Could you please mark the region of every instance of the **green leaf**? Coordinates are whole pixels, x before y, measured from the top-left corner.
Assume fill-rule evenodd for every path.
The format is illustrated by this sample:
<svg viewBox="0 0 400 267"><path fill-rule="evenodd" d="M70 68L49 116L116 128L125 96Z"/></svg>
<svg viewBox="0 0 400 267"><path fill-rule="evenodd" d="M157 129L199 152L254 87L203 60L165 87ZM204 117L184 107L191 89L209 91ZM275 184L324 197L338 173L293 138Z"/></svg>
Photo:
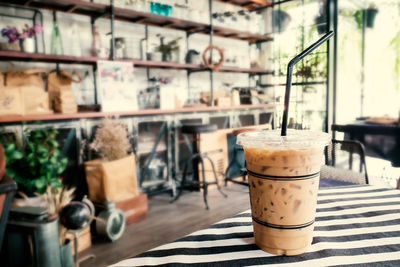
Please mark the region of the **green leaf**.
<svg viewBox="0 0 400 267"><path fill-rule="evenodd" d="M14 160L18 160L23 158L23 154L22 152L18 150L13 150L15 151L12 151L9 155L10 158Z"/></svg>
<svg viewBox="0 0 400 267"><path fill-rule="evenodd" d="M26 157L26 159L28 162L33 161L34 161L35 157L34 153L29 153Z"/></svg>
<svg viewBox="0 0 400 267"><path fill-rule="evenodd" d="M44 153L42 154L47 153L48 153L48 151L46 147L40 144L39 146L38 144L37 151L39 153Z"/></svg>
<svg viewBox="0 0 400 267"><path fill-rule="evenodd" d="M41 177L39 178L34 180L34 185L37 189L39 193L45 192L44 191L46 187L46 181L45 177Z"/></svg>
<svg viewBox="0 0 400 267"><path fill-rule="evenodd" d="M66 168L66 166L59 166L57 169L57 174L60 174L64 172Z"/></svg>
<svg viewBox="0 0 400 267"><path fill-rule="evenodd" d="M53 179L55 180L51 180L49 184L54 188L60 188L62 187L62 183L57 179Z"/></svg>
<svg viewBox="0 0 400 267"><path fill-rule="evenodd" d="M34 138L39 138L43 137L43 135L41 131L39 130L33 131L33 134L32 134Z"/></svg>
<svg viewBox="0 0 400 267"><path fill-rule="evenodd" d="M57 157L54 156L50 158L49 162L53 165L57 164L58 160Z"/></svg>
<svg viewBox="0 0 400 267"><path fill-rule="evenodd" d="M59 158L57 157L59 157L61 153L60 150L56 149L53 151L53 157Z"/></svg>
<svg viewBox="0 0 400 267"><path fill-rule="evenodd" d="M29 141L26 143L29 148L33 151L35 150L35 143L31 141Z"/></svg>
<svg viewBox="0 0 400 267"><path fill-rule="evenodd" d="M49 140L48 143L50 147L54 148L58 147L58 142L55 140Z"/></svg>
<svg viewBox="0 0 400 267"><path fill-rule="evenodd" d="M16 145L14 143L7 145L4 149L6 154L7 153L8 153L15 150L16 149Z"/></svg>
<svg viewBox="0 0 400 267"><path fill-rule="evenodd" d="M67 165L68 163L68 158L64 157L66 158L62 158L60 161L63 165Z"/></svg>
<svg viewBox="0 0 400 267"><path fill-rule="evenodd" d="M46 157L41 157L37 158L37 159L40 164L45 164L46 163L48 158Z"/></svg>

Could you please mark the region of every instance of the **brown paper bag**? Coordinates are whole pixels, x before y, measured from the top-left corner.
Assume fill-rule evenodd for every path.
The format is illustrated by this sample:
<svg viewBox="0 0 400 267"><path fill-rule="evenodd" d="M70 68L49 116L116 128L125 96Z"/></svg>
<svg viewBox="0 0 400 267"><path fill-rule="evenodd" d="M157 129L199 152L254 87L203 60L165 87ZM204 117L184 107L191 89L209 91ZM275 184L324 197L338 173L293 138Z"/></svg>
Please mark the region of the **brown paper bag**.
<svg viewBox="0 0 400 267"><path fill-rule="evenodd" d="M14 71L14 70L4 73L4 85L8 87L11 86L15 86L32 85L40 88L43 90L45 89L44 82L41 76L42 73L46 73L47 71L43 69L29 69L31 70L19 71Z"/></svg>
<svg viewBox="0 0 400 267"><path fill-rule="evenodd" d="M93 160L84 163L85 167L86 178L88 185L89 197L92 201L102 203L108 200L115 201L115 202L125 200L134 197L138 195L138 190L136 172L136 161L134 155L130 155L121 159L112 161Z"/></svg>
<svg viewBox="0 0 400 267"><path fill-rule="evenodd" d="M24 107L24 115L45 114L51 114L52 112L49 107L49 98L48 93L44 91L45 90L41 88L33 85L30 86L26 85L15 88L15 90L20 90Z"/></svg>
<svg viewBox="0 0 400 267"><path fill-rule="evenodd" d="M4 73L0 73L0 89L4 87L5 87Z"/></svg>
<svg viewBox="0 0 400 267"><path fill-rule="evenodd" d="M53 71L48 76L48 89L50 101L50 105L55 112L62 113L75 113L78 111L76 102L76 98L73 90L71 86L72 82L79 83L81 80L79 76L78 79L74 79L71 74L64 71L60 71L57 73Z"/></svg>
<svg viewBox="0 0 400 267"><path fill-rule="evenodd" d="M5 88L0 88L0 116L11 115L22 115L24 114L24 110L22 98L20 90L9 89Z"/></svg>
<svg viewBox="0 0 400 267"><path fill-rule="evenodd" d="M211 104L211 93L207 91L208 92L201 92L200 95L200 99L201 103L204 103L208 105L209 107ZM213 93L214 100L222 97L226 97L226 91L220 90L215 90Z"/></svg>

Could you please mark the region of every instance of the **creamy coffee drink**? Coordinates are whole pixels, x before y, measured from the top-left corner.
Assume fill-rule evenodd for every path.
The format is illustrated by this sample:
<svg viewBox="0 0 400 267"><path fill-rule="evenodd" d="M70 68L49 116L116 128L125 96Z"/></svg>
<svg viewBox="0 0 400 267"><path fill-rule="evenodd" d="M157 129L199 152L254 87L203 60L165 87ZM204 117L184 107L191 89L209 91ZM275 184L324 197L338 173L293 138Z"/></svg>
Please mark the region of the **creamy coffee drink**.
<svg viewBox="0 0 400 267"><path fill-rule="evenodd" d="M251 205L255 242L262 250L279 255L297 255L306 252L312 241L319 181L319 173L322 160L324 146L330 142L330 135L323 133L318 133L307 131L288 131L287 137L281 137L279 131L258 131L245 133L238 136L238 143L244 148L249 180Z"/></svg>

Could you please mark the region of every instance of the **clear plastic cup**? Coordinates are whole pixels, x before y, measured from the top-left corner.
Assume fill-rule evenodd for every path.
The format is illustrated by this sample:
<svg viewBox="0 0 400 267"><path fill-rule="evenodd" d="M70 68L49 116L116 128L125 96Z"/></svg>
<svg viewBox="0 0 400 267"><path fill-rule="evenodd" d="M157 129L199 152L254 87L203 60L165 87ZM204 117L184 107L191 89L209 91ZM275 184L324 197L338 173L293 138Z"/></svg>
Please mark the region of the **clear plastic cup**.
<svg viewBox="0 0 400 267"><path fill-rule="evenodd" d="M327 133L302 130L287 130L287 136L282 137L280 130L266 130L241 133L237 138L237 143L243 146L248 174L250 193L250 199L255 242L258 247L267 252L279 255L297 255L306 252L312 241L319 183L319 176L324 147L331 142L331 136Z"/></svg>

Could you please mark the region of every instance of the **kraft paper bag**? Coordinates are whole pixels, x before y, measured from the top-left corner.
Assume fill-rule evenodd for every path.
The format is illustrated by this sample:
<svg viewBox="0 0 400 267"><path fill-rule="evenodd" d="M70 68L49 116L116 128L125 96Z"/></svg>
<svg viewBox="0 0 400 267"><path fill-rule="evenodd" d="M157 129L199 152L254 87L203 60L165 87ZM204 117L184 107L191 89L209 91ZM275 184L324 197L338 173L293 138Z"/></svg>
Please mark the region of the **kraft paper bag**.
<svg viewBox="0 0 400 267"><path fill-rule="evenodd" d="M19 90L8 89L4 88L0 88L0 116L11 115L23 115L24 113L24 109L21 94Z"/></svg>
<svg viewBox="0 0 400 267"><path fill-rule="evenodd" d="M48 89L50 101L51 106L54 111L60 113L75 113L78 111L75 94L71 86L72 82L79 83L81 80L79 76L75 80L72 75L64 71L57 72L53 71L48 75Z"/></svg>
<svg viewBox="0 0 400 267"><path fill-rule="evenodd" d="M121 159L112 161L95 160L86 162L84 163L87 183L89 188L89 197L92 201L102 203L108 200L114 201L116 202L125 200L136 196L139 194L138 189L136 173L136 161L134 155L130 155Z"/></svg>

